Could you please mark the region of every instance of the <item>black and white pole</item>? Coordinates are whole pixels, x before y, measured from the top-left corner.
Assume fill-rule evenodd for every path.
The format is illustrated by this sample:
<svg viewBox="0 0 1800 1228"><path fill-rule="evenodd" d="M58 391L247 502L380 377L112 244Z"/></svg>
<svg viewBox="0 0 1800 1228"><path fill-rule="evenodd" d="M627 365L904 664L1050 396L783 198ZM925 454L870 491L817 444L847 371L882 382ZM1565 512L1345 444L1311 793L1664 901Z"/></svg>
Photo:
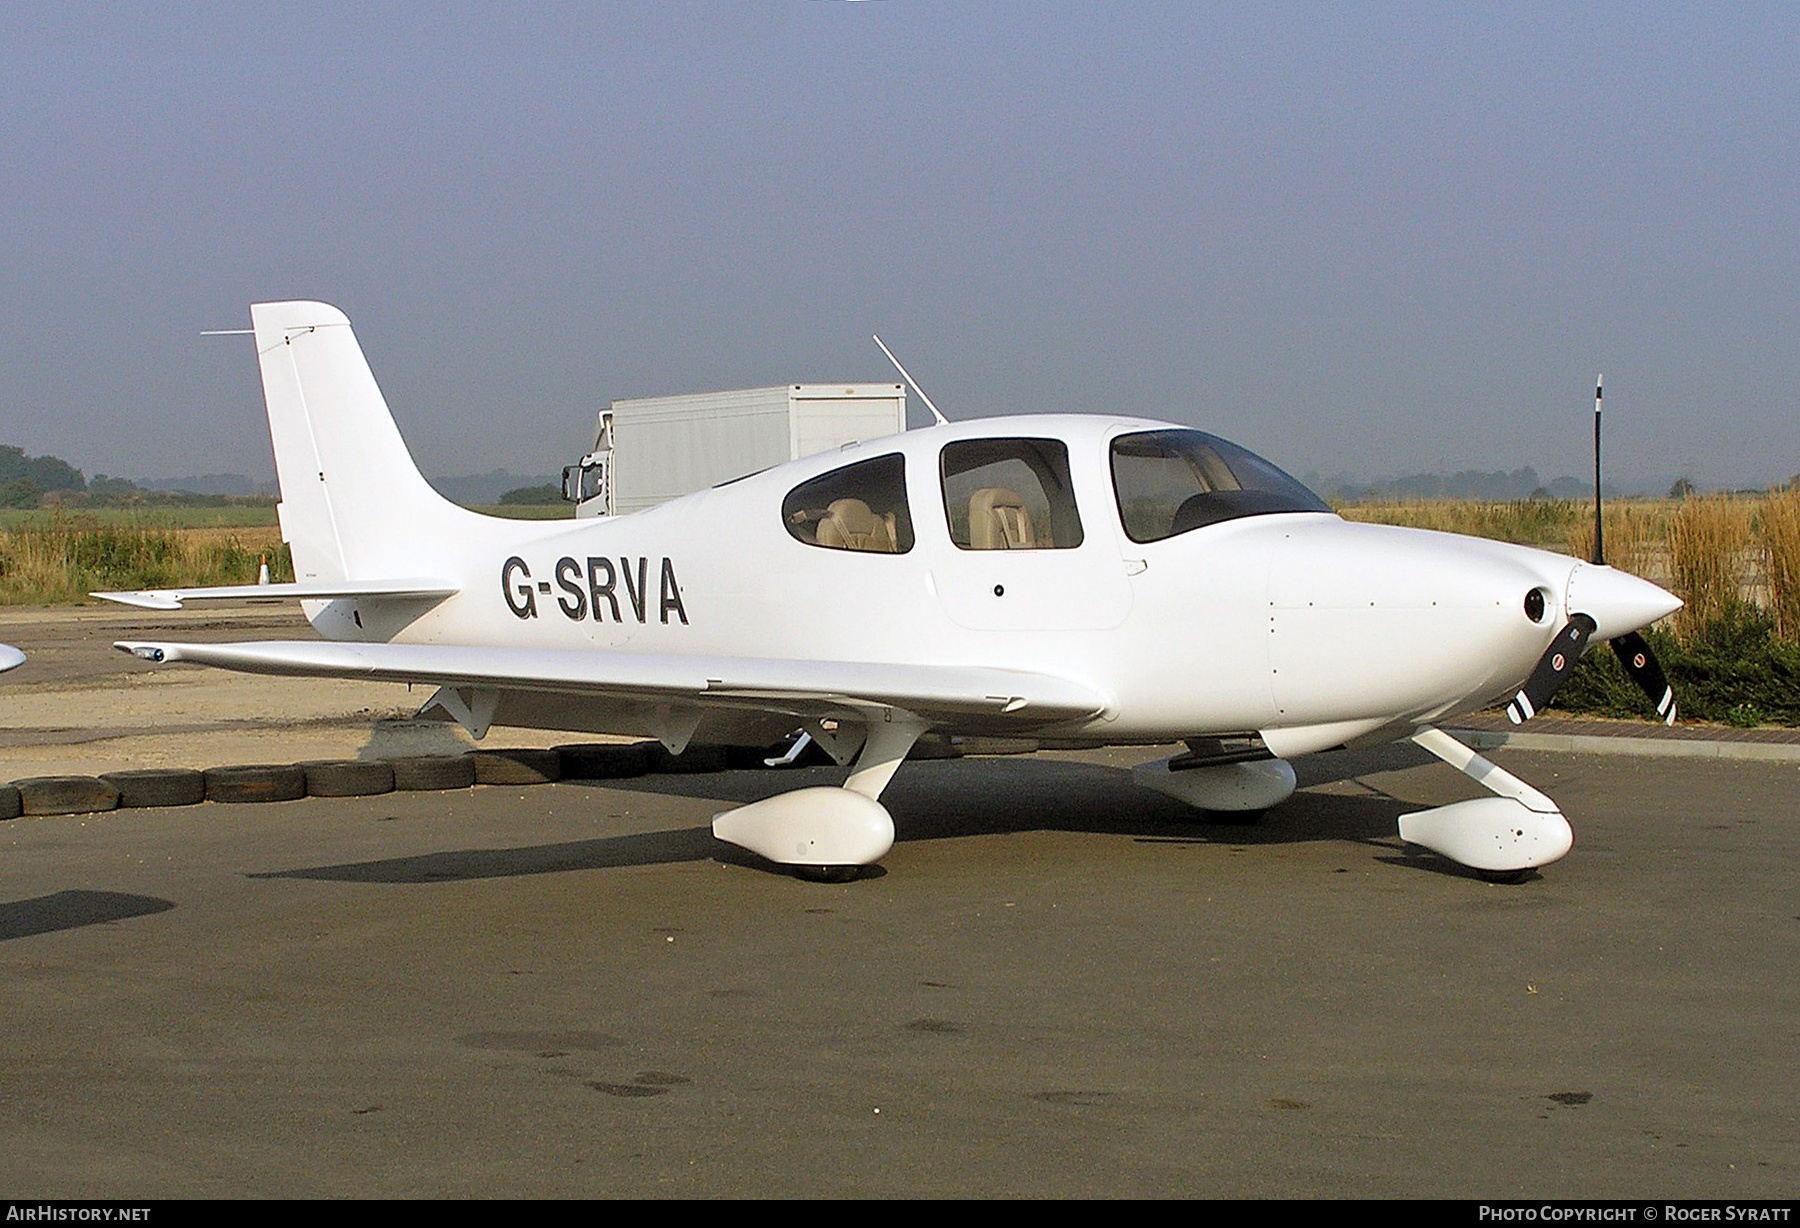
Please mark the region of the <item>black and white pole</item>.
<svg viewBox="0 0 1800 1228"><path fill-rule="evenodd" d="M1596 378L1594 421L1595 526L1595 537L1593 561L1596 565L1604 565L1601 480L1601 432L1603 385L1603 373Z"/></svg>

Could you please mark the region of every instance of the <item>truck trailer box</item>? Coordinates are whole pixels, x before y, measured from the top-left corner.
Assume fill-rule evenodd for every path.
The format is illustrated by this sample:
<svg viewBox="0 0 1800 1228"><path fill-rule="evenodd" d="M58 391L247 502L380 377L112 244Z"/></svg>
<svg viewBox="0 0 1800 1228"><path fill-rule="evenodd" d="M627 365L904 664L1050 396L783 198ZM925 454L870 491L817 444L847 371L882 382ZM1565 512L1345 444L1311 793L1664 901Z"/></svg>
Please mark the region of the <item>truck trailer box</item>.
<svg viewBox="0 0 1800 1228"><path fill-rule="evenodd" d="M906 430L905 384L796 384L754 389L618 400L600 414L593 451L582 461L582 481L567 484L579 498L578 515L625 514L787 461Z"/></svg>

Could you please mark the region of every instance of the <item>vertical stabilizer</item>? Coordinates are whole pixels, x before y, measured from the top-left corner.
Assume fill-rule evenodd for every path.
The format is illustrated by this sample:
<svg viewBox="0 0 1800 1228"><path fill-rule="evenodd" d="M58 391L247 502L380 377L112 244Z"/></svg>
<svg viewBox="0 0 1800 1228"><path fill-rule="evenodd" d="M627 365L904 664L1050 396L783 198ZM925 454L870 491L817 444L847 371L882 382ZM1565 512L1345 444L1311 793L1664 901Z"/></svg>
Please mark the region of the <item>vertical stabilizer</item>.
<svg viewBox="0 0 1800 1228"><path fill-rule="evenodd" d="M407 544L453 532L456 520L469 515L440 497L419 474L343 312L322 302L294 301L251 305L251 314L281 493L280 518L283 536L292 549L297 581L367 580L405 575L417 570L416 554Z"/></svg>

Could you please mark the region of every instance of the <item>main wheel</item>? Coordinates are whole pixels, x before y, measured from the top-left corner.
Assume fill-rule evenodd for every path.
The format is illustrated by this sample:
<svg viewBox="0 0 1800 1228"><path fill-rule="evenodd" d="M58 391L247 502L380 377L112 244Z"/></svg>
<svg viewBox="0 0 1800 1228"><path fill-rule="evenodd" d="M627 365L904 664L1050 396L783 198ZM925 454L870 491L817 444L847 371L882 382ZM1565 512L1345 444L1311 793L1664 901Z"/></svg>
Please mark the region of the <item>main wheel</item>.
<svg viewBox="0 0 1800 1228"><path fill-rule="evenodd" d="M794 866L796 876L806 881L829 884L841 884L853 881L861 875L863 867L856 865L839 865L835 866Z"/></svg>
<svg viewBox="0 0 1800 1228"><path fill-rule="evenodd" d="M1531 872L1528 868L1517 870L1477 870L1478 875L1485 881L1496 884L1505 885L1512 885L1524 882Z"/></svg>

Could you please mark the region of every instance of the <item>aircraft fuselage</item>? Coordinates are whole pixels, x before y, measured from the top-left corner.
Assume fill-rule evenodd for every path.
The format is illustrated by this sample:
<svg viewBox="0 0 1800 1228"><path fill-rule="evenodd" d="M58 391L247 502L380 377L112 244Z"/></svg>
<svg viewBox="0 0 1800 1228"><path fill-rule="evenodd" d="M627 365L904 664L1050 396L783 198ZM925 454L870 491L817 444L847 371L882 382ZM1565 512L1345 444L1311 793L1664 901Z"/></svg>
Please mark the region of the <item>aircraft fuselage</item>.
<svg viewBox="0 0 1800 1228"><path fill-rule="evenodd" d="M918 430L803 459L624 517L543 524L460 514L453 532L422 533L405 556L363 563L377 574L439 575L461 584L460 594L426 611L361 611L348 599L308 609L328 638L658 653L1053 669L1110 697L1105 713L1063 734L1148 742L1207 733L1262 731L1279 754L1302 753L1488 704L1517 687L1567 617L1570 583L1586 564L1537 550L1431 532L1350 523L1323 509L1242 514L1150 540L1134 540L1118 485L1116 440L1184 428L1102 415L989 419ZM1048 514L1031 548L972 548L946 457L951 446L988 447L992 441L1026 441L1066 450L1067 506ZM881 475L905 522L906 546L884 537L873 549L824 545L793 529L795 492L849 470Z"/></svg>

